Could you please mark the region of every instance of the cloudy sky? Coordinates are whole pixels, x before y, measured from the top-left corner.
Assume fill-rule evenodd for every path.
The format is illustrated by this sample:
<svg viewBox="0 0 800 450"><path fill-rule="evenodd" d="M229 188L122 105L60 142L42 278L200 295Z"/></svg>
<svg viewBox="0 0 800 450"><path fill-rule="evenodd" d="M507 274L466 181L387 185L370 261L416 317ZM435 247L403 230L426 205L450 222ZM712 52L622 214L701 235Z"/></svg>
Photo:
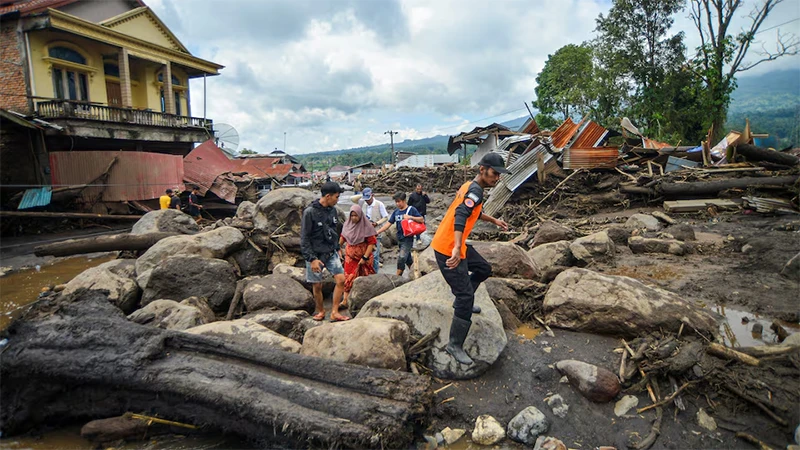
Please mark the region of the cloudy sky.
<svg viewBox="0 0 800 450"><path fill-rule="evenodd" d="M296 154L386 143L385 130L398 130L397 141L454 133L477 126L527 115L523 102L534 100L535 79L549 55L564 45L593 39L596 17L610 8L608 0L179 0L145 0L156 13L195 55L226 66L221 76L208 78L208 118L233 125L240 134L240 145L264 153L282 147L286 132L288 152ZM800 1L788 0L774 11L762 30L800 17ZM689 18L678 15L675 28L686 32L688 48L694 48L699 40ZM202 78L192 82L192 116L203 116ZM758 35L767 43L775 41L775 31L800 33L800 19ZM760 65L754 73L799 66L800 57Z"/></svg>

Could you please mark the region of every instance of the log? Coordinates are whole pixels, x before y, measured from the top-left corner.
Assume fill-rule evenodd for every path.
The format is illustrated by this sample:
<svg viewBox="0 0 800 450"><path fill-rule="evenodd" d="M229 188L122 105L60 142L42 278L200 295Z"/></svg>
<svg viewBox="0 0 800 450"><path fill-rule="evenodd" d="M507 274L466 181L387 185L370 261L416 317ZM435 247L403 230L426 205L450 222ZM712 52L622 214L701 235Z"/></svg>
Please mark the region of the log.
<svg viewBox="0 0 800 450"><path fill-rule="evenodd" d="M112 235L108 235L74 239L38 246L33 249L36 256L66 256L89 253L115 251L132 251L145 250L151 247L157 242L167 237L178 235L178 233L160 232L137 235L127 233Z"/></svg>
<svg viewBox="0 0 800 450"><path fill-rule="evenodd" d="M281 351L261 344L230 343L222 339L155 328L132 323L100 293L81 290L71 297L63 296L41 301L9 329L9 341L4 348L0 364L3 388L0 392L0 421L5 437L22 433L34 426L76 419L111 417L133 411L222 432L234 433L259 443L261 447L275 447L281 444L302 447L408 448L414 441L416 429L426 429L433 398L430 377L389 370L370 368Z"/></svg>
<svg viewBox="0 0 800 450"><path fill-rule="evenodd" d="M83 213L49 212L31 212L9 211L0 211L0 218L7 217L41 218L54 218L58 219L69 218L81 219L104 220L132 220L137 221L143 217L140 215L115 215L101 214Z"/></svg>
<svg viewBox="0 0 800 450"><path fill-rule="evenodd" d="M764 161L792 167L800 163L800 158L794 155L788 153L784 153L748 144L740 144L736 146L736 154L743 156L749 161Z"/></svg>
<svg viewBox="0 0 800 450"><path fill-rule="evenodd" d="M733 359L751 366L760 366L760 361L756 358L751 356L716 343L710 343L707 349L707 352L712 355L729 359Z"/></svg>
<svg viewBox="0 0 800 450"><path fill-rule="evenodd" d="M800 346L782 345L759 346L755 347L745 347L737 349L741 352L756 357L770 357L786 355L794 353L800 353Z"/></svg>
<svg viewBox="0 0 800 450"><path fill-rule="evenodd" d="M715 195L722 191L735 188L742 189L753 187L776 186L789 186L795 184L800 178L797 174L788 176L772 177L751 177L735 178L715 181L682 183L662 183L657 186L657 191L666 196L694 196Z"/></svg>

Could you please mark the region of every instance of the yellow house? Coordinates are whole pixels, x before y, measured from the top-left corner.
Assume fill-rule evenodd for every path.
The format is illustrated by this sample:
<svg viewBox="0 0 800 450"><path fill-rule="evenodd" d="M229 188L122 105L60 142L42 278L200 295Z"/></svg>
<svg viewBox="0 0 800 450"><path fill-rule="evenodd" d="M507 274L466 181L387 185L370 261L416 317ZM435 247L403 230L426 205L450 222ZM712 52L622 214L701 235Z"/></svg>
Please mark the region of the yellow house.
<svg viewBox="0 0 800 450"><path fill-rule="evenodd" d="M5 88L0 91L0 108L33 115L65 128L67 134L75 138L165 142L200 142L207 138L211 123L206 117L190 117L192 101L188 80L216 75L223 66L194 56L142 0L18 0L0 7L0 33L1 78ZM59 132L49 131L49 136L58 136ZM152 127L169 129L156 131Z"/></svg>

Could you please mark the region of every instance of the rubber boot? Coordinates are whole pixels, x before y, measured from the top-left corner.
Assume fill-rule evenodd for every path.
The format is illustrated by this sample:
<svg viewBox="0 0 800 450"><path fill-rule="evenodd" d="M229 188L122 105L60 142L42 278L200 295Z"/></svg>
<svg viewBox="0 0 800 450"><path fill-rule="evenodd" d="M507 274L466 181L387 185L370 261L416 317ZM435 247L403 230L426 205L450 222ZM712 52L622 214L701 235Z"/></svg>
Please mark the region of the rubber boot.
<svg viewBox="0 0 800 450"><path fill-rule="evenodd" d="M481 313L482 309L478 306L473 304L472 311L473 314L477 314ZM455 301L452 305L452 306L455 310Z"/></svg>
<svg viewBox="0 0 800 450"><path fill-rule="evenodd" d="M459 363L467 365L473 364L473 361L463 348L464 343L471 326L471 321L462 319L454 316L452 320L449 339L449 342L446 347L446 351L456 359Z"/></svg>

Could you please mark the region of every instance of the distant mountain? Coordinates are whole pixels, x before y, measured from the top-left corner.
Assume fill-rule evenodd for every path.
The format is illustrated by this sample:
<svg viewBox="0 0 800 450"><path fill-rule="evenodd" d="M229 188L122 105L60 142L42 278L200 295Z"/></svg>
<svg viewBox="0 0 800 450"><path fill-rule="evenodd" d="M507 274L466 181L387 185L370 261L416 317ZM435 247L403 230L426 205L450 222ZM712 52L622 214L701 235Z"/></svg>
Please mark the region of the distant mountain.
<svg viewBox="0 0 800 450"><path fill-rule="evenodd" d="M726 125L728 129L741 130L745 127L745 119L749 119L753 133L765 133L770 135L772 139L767 145L781 148L800 145L800 70L781 70L756 76L739 78L737 88L732 95L732 101L729 108Z"/></svg>

